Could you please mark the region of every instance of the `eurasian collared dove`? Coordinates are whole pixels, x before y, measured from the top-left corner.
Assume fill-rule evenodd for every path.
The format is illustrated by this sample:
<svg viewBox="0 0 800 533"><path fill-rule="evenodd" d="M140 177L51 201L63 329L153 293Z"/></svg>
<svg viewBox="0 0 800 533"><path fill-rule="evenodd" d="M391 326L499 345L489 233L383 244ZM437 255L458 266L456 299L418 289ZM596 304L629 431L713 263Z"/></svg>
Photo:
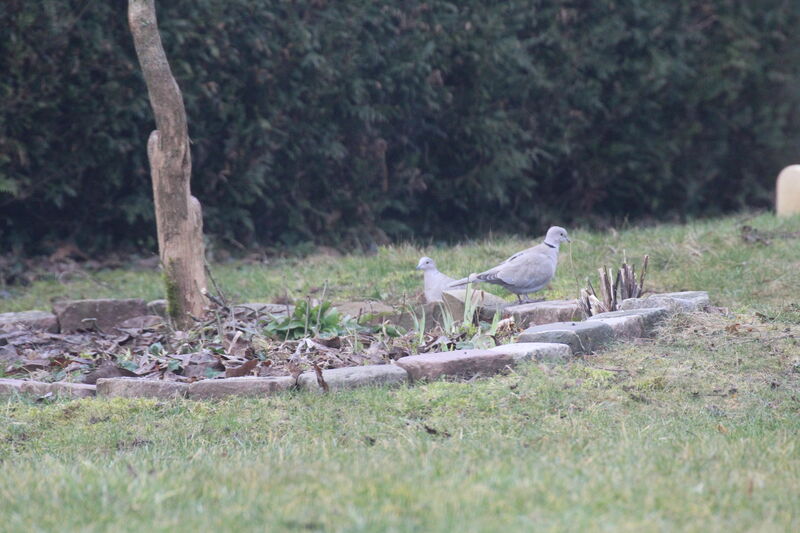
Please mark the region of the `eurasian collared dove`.
<svg viewBox="0 0 800 533"><path fill-rule="evenodd" d="M442 293L447 287L451 283L456 280L440 272L432 258L426 257L422 257L419 261L416 270L422 270L424 274L423 280L424 284L424 294L426 302L442 302Z"/></svg>
<svg viewBox="0 0 800 533"><path fill-rule="evenodd" d="M563 242L570 242L566 230L557 226L553 226L548 231L543 243L514 254L498 266L478 274L474 274L449 284L447 288L454 288L477 282L485 282L499 285L518 296L518 300L522 302L521 294L528 300L530 294L543 289L555 275L558 259L559 245Z"/></svg>

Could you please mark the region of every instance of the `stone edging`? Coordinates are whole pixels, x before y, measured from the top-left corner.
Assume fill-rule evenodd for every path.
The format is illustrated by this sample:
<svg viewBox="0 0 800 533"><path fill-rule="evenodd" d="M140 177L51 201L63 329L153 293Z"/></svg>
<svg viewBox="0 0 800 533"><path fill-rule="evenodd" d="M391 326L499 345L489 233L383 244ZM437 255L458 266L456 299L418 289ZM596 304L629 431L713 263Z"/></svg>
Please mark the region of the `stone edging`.
<svg viewBox="0 0 800 533"><path fill-rule="evenodd" d="M581 322L558 322L530 327L520 334L517 342L484 350L460 350L449 352L428 353L400 358L394 364L347 367L321 371L328 390L348 389L366 386L396 386L446 377L469 378L492 375L529 360L554 362L567 360L574 355L595 351L611 341L652 336L655 326L671 314L698 311L709 305L708 293L700 291L650 295L643 298L622 301L622 311L599 314ZM110 397L132 397L208 399L216 399L232 396L262 397L292 389L322 391L315 372L306 372L295 378L287 376L271 377L245 377L203 380L189 384L177 382L131 378L98 379L97 385L62 382L49 383L12 379L0 379L0 397L17 394L30 394L38 396L62 396L76 398L95 396Z"/></svg>

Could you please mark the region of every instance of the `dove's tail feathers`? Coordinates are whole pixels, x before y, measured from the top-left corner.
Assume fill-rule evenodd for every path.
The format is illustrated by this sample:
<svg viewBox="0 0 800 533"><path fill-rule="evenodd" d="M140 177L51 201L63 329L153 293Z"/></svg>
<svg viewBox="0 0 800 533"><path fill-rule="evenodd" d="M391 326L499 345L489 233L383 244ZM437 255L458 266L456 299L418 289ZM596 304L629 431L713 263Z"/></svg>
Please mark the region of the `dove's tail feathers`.
<svg viewBox="0 0 800 533"><path fill-rule="evenodd" d="M453 281L447 285L447 288L451 289L465 286L471 283L475 283L481 281L477 277L477 275L473 273L468 277Z"/></svg>

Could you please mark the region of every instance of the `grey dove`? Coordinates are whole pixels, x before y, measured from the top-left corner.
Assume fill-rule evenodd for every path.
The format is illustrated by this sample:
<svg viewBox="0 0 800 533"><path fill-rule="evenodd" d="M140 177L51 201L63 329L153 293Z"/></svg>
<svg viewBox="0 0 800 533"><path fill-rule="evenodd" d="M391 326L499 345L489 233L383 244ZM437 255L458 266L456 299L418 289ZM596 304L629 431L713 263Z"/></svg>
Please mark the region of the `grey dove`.
<svg viewBox="0 0 800 533"><path fill-rule="evenodd" d="M447 288L455 288L472 283L483 282L496 284L517 295L518 300L522 303L521 294L528 300L530 294L542 290L551 280L555 276L558 260L559 247L562 242L570 242L566 229L554 225L549 229L543 242L535 246L519 252L513 255L497 266L479 274L474 274L449 284Z"/></svg>
<svg viewBox="0 0 800 533"><path fill-rule="evenodd" d="M442 273L438 270L434 260L428 257L422 257L415 269L423 271L424 294L426 302L442 302L442 293L454 279Z"/></svg>

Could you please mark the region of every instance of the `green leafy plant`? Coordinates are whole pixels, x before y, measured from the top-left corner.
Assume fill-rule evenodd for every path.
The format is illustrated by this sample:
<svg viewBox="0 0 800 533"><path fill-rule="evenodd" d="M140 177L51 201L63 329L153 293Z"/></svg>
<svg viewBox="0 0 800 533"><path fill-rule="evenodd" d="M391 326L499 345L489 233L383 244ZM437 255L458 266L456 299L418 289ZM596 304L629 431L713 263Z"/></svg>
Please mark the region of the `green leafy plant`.
<svg viewBox="0 0 800 533"><path fill-rule="evenodd" d="M417 314L411 309L409 309L410 314L414 324L414 330L416 333L416 344L421 347L425 341L425 332L427 319L425 309L423 306L421 316L417 316Z"/></svg>
<svg viewBox="0 0 800 533"><path fill-rule="evenodd" d="M495 312L491 323L477 320L479 308L479 301L473 297L474 291L468 286L465 292L465 302L463 314L456 318L446 304L438 304L441 317L441 323L439 332L452 341L443 346L458 349L483 348L489 348L496 345L494 337L501 318L500 311ZM420 316L411 311L418 346L425 346L425 330L427 317L423 306Z"/></svg>
<svg viewBox="0 0 800 533"><path fill-rule="evenodd" d="M478 309L478 300L472 296L476 293L475 292L471 284L468 283L465 288L465 293L464 308L462 320L462 324L470 324L474 321L475 315Z"/></svg>
<svg viewBox="0 0 800 533"><path fill-rule="evenodd" d="M278 339L294 340L314 336L322 337L340 335L344 335L353 330L357 330L359 326L353 318L343 315L336 309L332 307L330 302L323 302L316 306L311 306L308 301L304 300L297 303L292 314L282 318L273 316L267 323L264 328L265 335Z"/></svg>

